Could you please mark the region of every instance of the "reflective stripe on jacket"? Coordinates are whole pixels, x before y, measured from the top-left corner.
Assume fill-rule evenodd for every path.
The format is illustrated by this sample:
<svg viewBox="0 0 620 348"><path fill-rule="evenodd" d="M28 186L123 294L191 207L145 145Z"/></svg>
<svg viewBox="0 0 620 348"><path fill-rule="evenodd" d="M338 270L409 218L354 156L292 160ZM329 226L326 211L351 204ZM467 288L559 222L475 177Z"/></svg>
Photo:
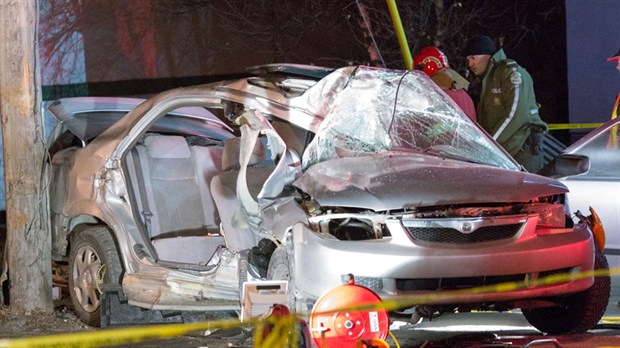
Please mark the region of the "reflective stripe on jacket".
<svg viewBox="0 0 620 348"><path fill-rule="evenodd" d="M508 60L502 48L491 57L483 79L481 96L477 111L477 118L480 125L492 136L513 156L522 148L530 133L532 127L536 127L539 132L547 131L548 127L540 118L535 98L532 79L528 72L512 60Z"/></svg>

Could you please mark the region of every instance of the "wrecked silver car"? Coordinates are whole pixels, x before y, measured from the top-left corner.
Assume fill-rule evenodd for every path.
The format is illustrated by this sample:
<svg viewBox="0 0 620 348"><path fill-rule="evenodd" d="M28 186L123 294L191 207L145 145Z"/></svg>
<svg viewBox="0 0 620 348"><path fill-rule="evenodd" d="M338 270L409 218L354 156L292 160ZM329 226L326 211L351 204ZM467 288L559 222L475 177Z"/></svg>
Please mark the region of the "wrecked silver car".
<svg viewBox="0 0 620 348"><path fill-rule="evenodd" d="M167 91L143 102L115 122L66 111L72 99L58 101L49 109L62 120L49 141L51 160L50 198L54 259L68 261L70 290L79 318L92 325L99 324L99 284L119 283L130 305L146 308L203 311L240 308L241 288L246 281L288 280L289 306L301 312L310 311L316 300L354 274L356 283L367 287L386 299L510 282L529 281L560 273L576 273L608 267L585 218L572 218L565 197L568 189L558 181L526 172L422 73L349 66L335 71L318 80L276 74ZM609 278L588 276L505 291L456 294L414 307L417 315L429 317L448 311L521 309L528 321L542 331L552 333L583 332L593 327L604 313L609 297Z"/></svg>

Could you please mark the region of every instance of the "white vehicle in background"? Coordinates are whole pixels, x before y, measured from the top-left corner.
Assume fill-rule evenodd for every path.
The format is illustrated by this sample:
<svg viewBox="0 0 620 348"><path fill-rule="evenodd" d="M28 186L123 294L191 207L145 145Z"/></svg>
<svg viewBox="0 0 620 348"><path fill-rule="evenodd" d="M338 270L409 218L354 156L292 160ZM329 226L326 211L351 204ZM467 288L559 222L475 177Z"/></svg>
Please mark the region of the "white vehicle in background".
<svg viewBox="0 0 620 348"><path fill-rule="evenodd" d="M561 155L580 155L589 157L589 169L586 173L575 175L566 175L550 173L568 187L570 191L568 197L572 212L580 211L584 214L588 214L589 206L593 207L601 220L606 232L605 254L608 258L611 269L620 267L620 149L618 145L620 138L620 117L609 121L592 131L563 151ZM611 279L617 282L617 277Z"/></svg>

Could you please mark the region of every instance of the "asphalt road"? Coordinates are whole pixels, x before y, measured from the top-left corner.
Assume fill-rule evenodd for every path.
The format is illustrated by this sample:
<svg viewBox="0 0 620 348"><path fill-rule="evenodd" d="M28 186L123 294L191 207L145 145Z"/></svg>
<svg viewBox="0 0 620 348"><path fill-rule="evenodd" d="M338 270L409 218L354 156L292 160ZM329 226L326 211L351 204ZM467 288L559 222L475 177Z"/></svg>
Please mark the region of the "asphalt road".
<svg viewBox="0 0 620 348"><path fill-rule="evenodd" d="M544 335L530 326L518 311L507 313L474 313L446 314L430 321L426 319L417 325L413 325L397 322L392 325L391 331L400 347L422 348L475 347L505 347L516 348L528 346L539 348L553 347L560 348L620 347L620 309L617 304L620 299L620 279L614 279L612 293L606 314L598 327L582 335L548 336ZM198 333L162 340L146 341L115 347L160 348L188 348L207 347L212 348L253 347L251 334L240 329L217 330L208 334ZM395 340L388 336L387 342L391 347L397 347Z"/></svg>

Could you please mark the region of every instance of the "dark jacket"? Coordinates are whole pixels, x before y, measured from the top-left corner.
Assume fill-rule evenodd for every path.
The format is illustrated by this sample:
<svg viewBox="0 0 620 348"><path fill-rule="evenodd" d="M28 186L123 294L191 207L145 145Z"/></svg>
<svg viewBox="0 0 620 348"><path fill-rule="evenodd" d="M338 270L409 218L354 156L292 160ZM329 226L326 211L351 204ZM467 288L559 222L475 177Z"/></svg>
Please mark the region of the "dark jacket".
<svg viewBox="0 0 620 348"><path fill-rule="evenodd" d="M547 125L541 119L538 113L538 108L535 98L532 79L528 72L512 60L508 60L502 48L491 57L483 77L482 90L477 110L477 118L480 125L511 155L529 171L536 172L542 167L542 159L541 142L542 134L548 130Z"/></svg>

